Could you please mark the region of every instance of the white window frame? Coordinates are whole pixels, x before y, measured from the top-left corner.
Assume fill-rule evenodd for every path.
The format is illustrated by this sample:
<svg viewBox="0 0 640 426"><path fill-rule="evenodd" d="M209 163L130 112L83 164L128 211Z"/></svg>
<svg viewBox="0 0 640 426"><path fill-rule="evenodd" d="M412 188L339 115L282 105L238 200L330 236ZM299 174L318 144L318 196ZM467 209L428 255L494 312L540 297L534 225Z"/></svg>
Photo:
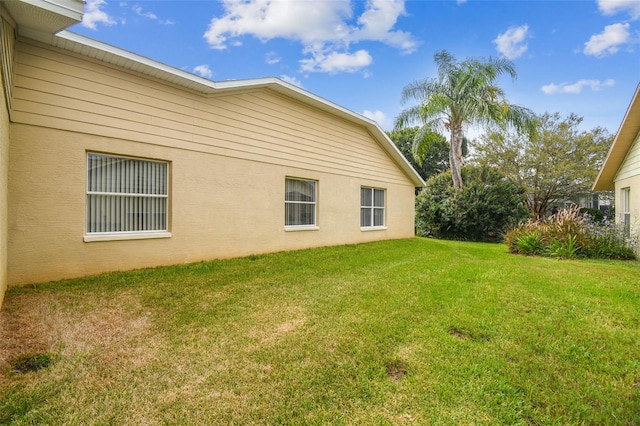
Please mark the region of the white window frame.
<svg viewBox="0 0 640 426"><path fill-rule="evenodd" d="M85 242L161 238L171 237L169 230L169 213L170 207L169 192L170 162L95 152L87 152L86 177ZM116 164L128 164L127 171L132 172L125 185L125 171ZM101 166L105 167L101 175L95 170ZM118 163L113 160L126 160ZM116 170L114 179L113 170Z"/></svg>
<svg viewBox="0 0 640 426"><path fill-rule="evenodd" d="M318 180L292 177L285 177L285 212L284 216L285 224L285 231L294 231L317 230L319 229L318 224L318 209L317 205L318 197ZM288 194L287 190L288 182L293 182L295 181L302 182L313 185L314 194L313 195L313 200L309 201L301 200L294 200L288 199ZM296 205L313 205L313 223L307 224L289 224L289 207L292 207Z"/></svg>
<svg viewBox="0 0 640 426"><path fill-rule="evenodd" d="M626 187L621 189L621 200L622 214L621 219L623 223L624 231L625 234L628 238L631 234L631 226L630 197L630 187Z"/></svg>
<svg viewBox="0 0 640 426"><path fill-rule="evenodd" d="M387 215L386 206L387 202L386 198L387 194L385 188L362 186L360 193L360 227L362 231L375 230L383 230L387 229L386 224L386 213ZM378 225L375 225L375 213L382 211L382 224ZM366 204L363 196L365 191L370 191L370 204ZM376 205L376 193L382 193L382 205ZM364 210L369 212L368 216L370 220L369 224L363 223L365 218L363 214Z"/></svg>

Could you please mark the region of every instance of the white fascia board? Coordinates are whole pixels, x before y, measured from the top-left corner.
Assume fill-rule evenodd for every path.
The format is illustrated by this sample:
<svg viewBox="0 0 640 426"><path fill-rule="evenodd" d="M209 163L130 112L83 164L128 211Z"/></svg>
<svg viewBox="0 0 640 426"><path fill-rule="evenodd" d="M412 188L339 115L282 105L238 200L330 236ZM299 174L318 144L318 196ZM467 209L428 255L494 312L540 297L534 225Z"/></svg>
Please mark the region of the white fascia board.
<svg viewBox="0 0 640 426"><path fill-rule="evenodd" d="M313 106L354 123L363 125L413 182L415 186L423 187L426 183L413 168L393 142L388 137L375 121L354 112L314 94L296 86L274 77L216 82L207 79L148 58L68 31L63 31L54 36L62 42L53 42L59 47L78 52L86 56L93 57L101 56L105 62L112 63L116 60L125 62L124 67L129 69L135 66L138 71L198 92L206 96L226 92L260 88L268 88L309 105Z"/></svg>
<svg viewBox="0 0 640 426"><path fill-rule="evenodd" d="M79 22L82 20L83 12L85 1L83 0L19 0L22 2L57 14L66 16Z"/></svg>
<svg viewBox="0 0 640 426"><path fill-rule="evenodd" d="M147 69L143 74L152 74L152 71L157 71L153 74L161 73L170 78L165 78L165 80L172 81L176 79L182 80L182 86L192 87L193 85L202 86L198 91L209 94L207 89L216 89L216 83L210 80L137 54L66 30L56 34L55 38L63 41L54 42L54 45L69 50L76 51L86 56L95 58L99 55L105 59L101 60L108 63L114 63L116 58L122 61L129 62L130 66L123 66L130 69L132 65L140 66ZM79 49L74 49L73 44L79 45ZM184 84L188 82L192 84Z"/></svg>

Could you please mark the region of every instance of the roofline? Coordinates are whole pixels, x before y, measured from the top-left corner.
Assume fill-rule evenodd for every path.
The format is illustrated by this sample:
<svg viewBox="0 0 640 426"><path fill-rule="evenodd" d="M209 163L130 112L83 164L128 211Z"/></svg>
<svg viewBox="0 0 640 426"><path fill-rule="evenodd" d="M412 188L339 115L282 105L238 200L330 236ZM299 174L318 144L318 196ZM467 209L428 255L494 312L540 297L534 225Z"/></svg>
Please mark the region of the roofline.
<svg viewBox="0 0 640 426"><path fill-rule="evenodd" d="M375 121L316 95L306 90L275 77L258 78L254 79L220 81L216 82L123 49L65 30L55 35L50 42L54 46L109 63L147 75L152 76L187 89L195 91L205 96L210 96L221 93L260 88L266 88L320 109L356 124L362 125L394 160L417 187L425 186L425 182L406 159L397 147Z"/></svg>
<svg viewBox="0 0 640 426"><path fill-rule="evenodd" d="M626 112L603 164L596 178L592 187L592 191L611 190L615 189L615 178L631 147L640 130L640 97L640 83L638 83L634 94ZM631 117L638 121L632 122Z"/></svg>

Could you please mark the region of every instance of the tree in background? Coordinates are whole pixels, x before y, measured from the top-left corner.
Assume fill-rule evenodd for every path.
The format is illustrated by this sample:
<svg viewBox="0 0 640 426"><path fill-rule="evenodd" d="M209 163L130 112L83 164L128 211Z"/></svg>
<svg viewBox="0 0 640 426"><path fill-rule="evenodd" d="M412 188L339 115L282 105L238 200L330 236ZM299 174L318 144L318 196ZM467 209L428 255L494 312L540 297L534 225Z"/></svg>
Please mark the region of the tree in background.
<svg viewBox="0 0 640 426"><path fill-rule="evenodd" d="M498 129L479 138L473 144L475 160L478 164L495 167L515 181L526 188L527 194L526 204L530 212L537 218L543 218L555 200L576 200L579 196L589 194L593 183L611 145L612 138L605 129L598 127L588 131L579 131L582 118L572 114L563 119L558 113L553 114L545 113L538 118L537 131L531 136L503 129Z"/></svg>
<svg viewBox="0 0 640 426"><path fill-rule="evenodd" d="M505 58L484 60L469 58L460 63L451 54L444 50L434 55L434 61L437 67L438 77L416 81L404 87L402 94L402 102L406 103L410 100L416 100L418 104L402 111L396 120L396 129L402 128L414 123L420 123L420 131L415 135L414 142L418 143L428 131L450 132L450 149L449 158L453 187L459 190L462 186L461 168L463 164L463 154L462 149L465 127L469 125L484 125L494 123L505 125L512 125L519 129L531 127L533 114L529 109L506 102L504 91L496 85L496 80L505 73L515 79L516 73L513 63Z"/></svg>
<svg viewBox="0 0 640 426"><path fill-rule="evenodd" d="M424 132L422 139L416 141L416 136L421 129L418 127L411 127L387 132L387 134L408 161L425 181L432 176L437 175L449 169L449 146L444 136L432 131Z"/></svg>

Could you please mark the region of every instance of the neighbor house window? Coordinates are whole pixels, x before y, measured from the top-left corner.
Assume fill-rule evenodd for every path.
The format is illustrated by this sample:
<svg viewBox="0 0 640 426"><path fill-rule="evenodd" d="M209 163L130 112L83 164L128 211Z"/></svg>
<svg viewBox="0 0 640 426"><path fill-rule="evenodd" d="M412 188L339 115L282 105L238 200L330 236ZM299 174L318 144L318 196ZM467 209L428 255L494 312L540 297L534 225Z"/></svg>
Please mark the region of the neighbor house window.
<svg viewBox="0 0 640 426"><path fill-rule="evenodd" d="M168 229L168 196L169 166L167 162L155 161L92 153L87 153L87 181L86 236L114 236L153 237L159 234L166 236Z"/></svg>
<svg viewBox="0 0 640 426"><path fill-rule="evenodd" d="M285 185L285 226L290 227L316 227L316 222L317 181L309 180L290 178L286 178Z"/></svg>
<svg viewBox="0 0 640 426"><path fill-rule="evenodd" d="M621 192L622 219L625 234L628 238L630 236L631 226L630 200L630 188L623 188Z"/></svg>
<svg viewBox="0 0 640 426"><path fill-rule="evenodd" d="M368 228L385 227L385 190L376 188L362 187L361 190L361 222L360 226L364 228Z"/></svg>

